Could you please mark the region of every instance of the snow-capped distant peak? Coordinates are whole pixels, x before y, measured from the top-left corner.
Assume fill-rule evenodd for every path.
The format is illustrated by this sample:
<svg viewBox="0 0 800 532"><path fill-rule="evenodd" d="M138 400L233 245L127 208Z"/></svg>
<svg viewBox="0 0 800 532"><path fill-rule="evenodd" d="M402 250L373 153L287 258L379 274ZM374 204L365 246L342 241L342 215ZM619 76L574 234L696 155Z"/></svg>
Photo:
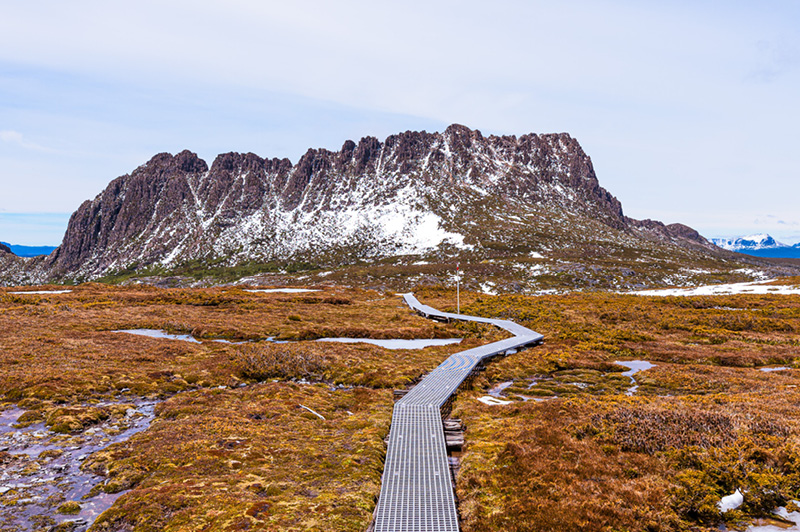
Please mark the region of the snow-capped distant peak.
<svg viewBox="0 0 800 532"><path fill-rule="evenodd" d="M761 243L766 242L771 240L774 241L774 239L769 235L765 233L757 233L759 234L754 234L742 237L740 238L743 240L757 242Z"/></svg>
<svg viewBox="0 0 800 532"><path fill-rule="evenodd" d="M712 242L719 247L732 251L749 251L767 249L787 248L788 246L775 240L772 236L764 233L760 233L746 236L729 238L722 238L712 239Z"/></svg>

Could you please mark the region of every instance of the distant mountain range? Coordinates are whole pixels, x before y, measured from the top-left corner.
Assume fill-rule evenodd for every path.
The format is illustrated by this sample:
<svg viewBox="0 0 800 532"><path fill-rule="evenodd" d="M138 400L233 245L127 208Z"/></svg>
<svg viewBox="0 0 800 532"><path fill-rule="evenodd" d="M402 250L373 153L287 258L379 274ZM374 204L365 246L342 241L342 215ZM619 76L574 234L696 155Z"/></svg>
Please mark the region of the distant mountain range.
<svg viewBox="0 0 800 532"><path fill-rule="evenodd" d="M723 238L711 239L711 242L717 246L724 249L754 256L773 258L800 258L800 243L793 245L787 245L776 240L771 236L763 233L727 239Z"/></svg>
<svg viewBox="0 0 800 532"><path fill-rule="evenodd" d="M0 242L0 245L5 246L12 253L20 257L34 257L44 255L48 255L57 248L54 246L28 246L11 244L4 242Z"/></svg>
<svg viewBox="0 0 800 532"><path fill-rule="evenodd" d="M191 151L158 154L129 174L114 179L98 196L83 203L71 218L62 244L49 256L24 259L0 252L0 284L54 281L127 280L137 277L201 280L218 274L227 280L258 277L257 282L286 282L292 275L304 283L335 282L401 289L446 282L456 261L471 266L473 287L488 291L530 292L560 287L622 289L744 279L756 268L771 267L722 250L685 225L625 217L620 202L600 185L591 160L576 140L566 133L487 136L461 125L452 125L442 132L403 132L384 139L365 137L357 142L346 140L340 150L310 149L297 162L234 152L220 155L209 165Z"/></svg>

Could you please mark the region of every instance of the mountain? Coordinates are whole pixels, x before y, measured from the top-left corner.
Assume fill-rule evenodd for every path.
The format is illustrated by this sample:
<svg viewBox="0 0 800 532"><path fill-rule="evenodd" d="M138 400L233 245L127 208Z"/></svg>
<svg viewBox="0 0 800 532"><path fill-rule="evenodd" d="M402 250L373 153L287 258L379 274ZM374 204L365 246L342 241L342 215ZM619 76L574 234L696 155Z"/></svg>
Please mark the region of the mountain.
<svg viewBox="0 0 800 532"><path fill-rule="evenodd" d="M732 251L751 251L767 249L773 249L788 248L792 247L777 241L769 235L764 233L727 239L723 238L712 239L711 242L720 247Z"/></svg>
<svg viewBox="0 0 800 532"><path fill-rule="evenodd" d="M4 242L0 242L0 245L5 247L4 251L12 253L20 257L32 257L44 255L48 255L57 248L54 246L33 246L15 245Z"/></svg>
<svg viewBox="0 0 800 532"><path fill-rule="evenodd" d="M485 136L462 125L451 125L443 133L405 132L380 141L372 136L344 143L340 150L310 149L297 162L234 152L220 155L209 165L190 151L158 154L131 173L115 179L97 197L83 203L72 216L62 244L49 257L32 259L24 269L33 278L44 280L84 280L149 275L228 275L234 278L256 273L320 280L402 287L445 281L452 261L472 264L475 285L515 291L561 286L618 288L683 283L699 278L740 279L750 263L717 248L688 226L627 218L619 201L599 184L590 158L569 134L530 134L519 136Z"/></svg>
<svg viewBox="0 0 800 532"><path fill-rule="evenodd" d="M779 258L800 258L800 243L790 246L777 241L768 234L757 234L741 237L736 237L728 239L720 238L711 240L712 243L724 249L758 257Z"/></svg>
<svg viewBox="0 0 800 532"><path fill-rule="evenodd" d="M596 217L611 227L622 228L626 225L619 202L599 185L588 157L569 135L527 135L520 137L486 137L463 126L450 126L443 134L412 132L391 136L382 143L371 137L345 142L340 151L310 150L294 165L287 159L263 159L253 154L226 153L217 157L210 167L193 153L159 154L129 175L114 180L100 196L83 204L71 219L54 265L63 271L91 275L136 264L170 266L187 260L264 261L311 256L344 254L342 260L420 253L443 245L470 250L476 244L454 227L460 204L498 195L535 204L548 203Z"/></svg>

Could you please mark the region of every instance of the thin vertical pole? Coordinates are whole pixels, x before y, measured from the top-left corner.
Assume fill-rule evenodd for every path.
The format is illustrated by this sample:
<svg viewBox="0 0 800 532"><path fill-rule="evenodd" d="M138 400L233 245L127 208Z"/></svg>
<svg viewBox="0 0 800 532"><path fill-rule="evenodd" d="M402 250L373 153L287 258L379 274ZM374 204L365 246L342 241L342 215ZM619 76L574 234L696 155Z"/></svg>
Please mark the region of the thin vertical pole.
<svg viewBox="0 0 800 532"><path fill-rule="evenodd" d="M457 265L457 314L460 314L460 266L458 262Z"/></svg>

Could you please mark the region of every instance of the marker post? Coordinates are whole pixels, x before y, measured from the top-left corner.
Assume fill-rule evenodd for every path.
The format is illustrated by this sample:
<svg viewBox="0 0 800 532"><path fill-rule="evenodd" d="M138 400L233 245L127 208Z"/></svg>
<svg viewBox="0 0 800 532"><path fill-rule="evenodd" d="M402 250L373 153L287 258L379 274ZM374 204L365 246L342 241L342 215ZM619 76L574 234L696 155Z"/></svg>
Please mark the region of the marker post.
<svg viewBox="0 0 800 532"><path fill-rule="evenodd" d="M456 271L457 285L457 313L460 314L460 266L458 262L457 265Z"/></svg>

